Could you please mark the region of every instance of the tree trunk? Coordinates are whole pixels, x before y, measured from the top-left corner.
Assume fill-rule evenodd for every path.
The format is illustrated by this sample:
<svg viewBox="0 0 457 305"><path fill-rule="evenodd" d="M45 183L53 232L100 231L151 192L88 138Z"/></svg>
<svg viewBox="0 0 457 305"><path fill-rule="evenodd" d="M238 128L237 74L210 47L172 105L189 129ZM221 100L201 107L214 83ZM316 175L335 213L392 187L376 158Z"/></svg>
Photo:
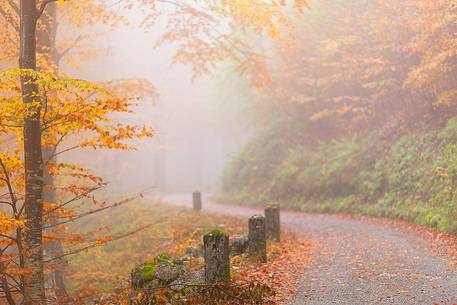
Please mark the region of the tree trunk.
<svg viewBox="0 0 457 305"><path fill-rule="evenodd" d="M48 3L46 10L46 14L44 14L40 21L44 26L44 28L37 32L37 44L41 47L41 51L47 55L51 70L58 74L60 57L56 45L56 41L58 25L57 16L57 3ZM55 262L55 269L50 276L52 277L53 289L60 304L64 303L67 298L67 291L65 283L65 270L68 262L63 257L63 249L62 243L59 239L49 242L46 251L51 258L56 257L62 257L62 258ZM54 177L47 172L46 165L44 168L44 181L45 187L43 191L43 197L45 202L54 203L56 202L56 196L52 187L54 184ZM52 159L53 162L57 162L56 158L51 157L54 151L54 148L48 147L43 147L43 154L44 160ZM53 214L51 224L56 225L56 215Z"/></svg>
<svg viewBox="0 0 457 305"><path fill-rule="evenodd" d="M47 244L46 248L46 252L51 258L62 257L54 261L55 269L50 275L52 277L53 289L54 292L59 304L67 303L68 296L66 287L65 282L65 271L68 263L67 262L63 255L64 254L63 247L61 241L57 239L58 240L52 240ZM43 191L43 197L46 202L55 203L55 194L53 190L46 187ZM49 187L53 185L54 181L53 177L45 170L44 177L45 185ZM50 214L52 218L51 225L56 225L57 219L55 213ZM50 152L49 149L43 149L43 156L50 156Z"/></svg>
<svg viewBox="0 0 457 305"><path fill-rule="evenodd" d="M41 104L38 95L38 88L32 76L21 76L21 83L23 103L31 108L24 117L24 159L25 181L25 193L24 208L26 221L25 240L25 267L29 272L25 275L24 290L24 305L38 305L45 304L45 295L43 271L42 215L43 211L43 167L41 137ZM36 0L20 0L20 55L19 64L21 69L36 70L36 29L38 13L36 6Z"/></svg>

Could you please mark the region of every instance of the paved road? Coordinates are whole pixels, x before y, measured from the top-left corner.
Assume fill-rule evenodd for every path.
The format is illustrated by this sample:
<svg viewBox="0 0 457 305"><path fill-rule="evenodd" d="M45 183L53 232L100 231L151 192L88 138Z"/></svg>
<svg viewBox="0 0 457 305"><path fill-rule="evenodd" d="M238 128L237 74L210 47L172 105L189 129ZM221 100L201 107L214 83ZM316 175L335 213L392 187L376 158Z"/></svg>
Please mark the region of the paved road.
<svg viewBox="0 0 457 305"><path fill-rule="evenodd" d="M343 305L382 304L414 305L457 304L457 268L450 265L448 257L433 254L429 240L415 231L368 219L356 219L339 215L313 214L283 211L281 215L284 226L291 231L301 234L320 245L313 250L314 265L304 270L303 281L295 298L288 305L305 304L321 305L334 304ZM246 217L262 211L250 208L217 204L204 197L204 210L234 216ZM175 195L164 197L165 201L172 204L190 206L191 198L187 195Z"/></svg>

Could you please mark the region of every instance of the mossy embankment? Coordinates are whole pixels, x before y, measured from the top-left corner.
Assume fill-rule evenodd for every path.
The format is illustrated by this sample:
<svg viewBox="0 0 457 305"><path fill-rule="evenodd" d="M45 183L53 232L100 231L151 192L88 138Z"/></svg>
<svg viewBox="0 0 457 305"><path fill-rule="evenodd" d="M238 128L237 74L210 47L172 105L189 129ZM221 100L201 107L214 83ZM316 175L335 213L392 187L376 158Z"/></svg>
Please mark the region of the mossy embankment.
<svg viewBox="0 0 457 305"><path fill-rule="evenodd" d="M261 205L273 201L279 202L283 207L305 211L320 212L345 212L375 216L391 217L415 222L441 230L457 233L456 208L457 165L457 117L438 127L423 125L404 131L391 134L375 132L362 136L335 140L304 146L286 144L282 135L273 129L265 131L254 139L235 156L227 167L223 179L223 184L219 197L222 201L239 204Z"/></svg>

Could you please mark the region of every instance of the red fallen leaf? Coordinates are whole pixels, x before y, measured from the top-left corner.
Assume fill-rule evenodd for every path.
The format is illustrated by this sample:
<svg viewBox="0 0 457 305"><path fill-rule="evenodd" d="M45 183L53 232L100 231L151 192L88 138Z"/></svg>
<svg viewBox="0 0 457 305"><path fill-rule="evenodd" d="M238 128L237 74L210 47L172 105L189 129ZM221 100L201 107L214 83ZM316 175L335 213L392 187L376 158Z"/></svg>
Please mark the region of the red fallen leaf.
<svg viewBox="0 0 457 305"><path fill-rule="evenodd" d="M258 285L266 285L274 290L276 294L273 301L276 303L282 303L295 293L302 274L307 265L311 263L312 259L310 253L311 244L290 233L285 233L281 243L272 243L268 245L269 254L268 252L269 261L265 264L256 263L251 261L247 263L245 259L237 258L234 259L232 265L237 268L238 275L235 281L239 283L253 282Z"/></svg>

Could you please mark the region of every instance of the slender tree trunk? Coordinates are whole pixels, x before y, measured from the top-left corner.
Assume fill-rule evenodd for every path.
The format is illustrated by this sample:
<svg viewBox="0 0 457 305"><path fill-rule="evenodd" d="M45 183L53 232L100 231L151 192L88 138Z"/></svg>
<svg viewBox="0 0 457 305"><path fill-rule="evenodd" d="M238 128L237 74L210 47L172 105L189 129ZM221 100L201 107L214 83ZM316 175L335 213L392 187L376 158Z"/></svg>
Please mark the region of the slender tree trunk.
<svg viewBox="0 0 457 305"><path fill-rule="evenodd" d="M60 305L61 304L67 303L66 301L68 297L67 291L65 283L65 271L67 264L67 262L63 255L64 253L62 244L60 240L53 240L48 243L46 247L46 251L50 257L63 257L54 261L55 269L50 275L52 278L52 282L54 285L54 291L58 301ZM43 197L46 202L55 203L55 194L53 190L48 188L48 189L45 188L43 192ZM45 168L44 175L44 183L48 186L52 186L54 182L53 176L48 173ZM50 149L43 149L43 157L50 156ZM53 212L51 223L53 225L57 224L56 214L55 216Z"/></svg>
<svg viewBox="0 0 457 305"><path fill-rule="evenodd" d="M41 124L40 119L41 113L41 109L37 86L33 77L23 76L21 79L21 84L24 104L28 105L31 111L28 111L24 118L24 153L25 175L25 217L26 221L25 240L25 268L29 271L25 277L24 290L24 305L38 305L45 304L45 295L43 271L42 215L43 213L43 165L41 139ZM38 13L36 6L36 0L20 0L20 56L19 63L21 69L25 69L36 70L36 29Z"/></svg>
<svg viewBox="0 0 457 305"><path fill-rule="evenodd" d="M57 15L57 3L51 3L47 5L46 14L43 15L40 21L44 24L44 29L37 32L37 42L42 52L46 54L50 64L51 64L51 69L58 73L60 56L57 51L56 40L58 26ZM67 265L67 261L63 256L64 253L62 244L60 240L52 240L46 248L46 252L52 257L63 257L55 262L56 268L51 275L55 293L59 303L65 303L65 299L67 299L67 291L65 283L65 270ZM52 188L54 184L54 177L47 172L46 165L44 168L44 181L45 187L43 191L44 202L55 203L56 199L56 195ZM52 158L53 148L47 147L43 147L43 156L44 160L52 159L53 162L57 162L56 157ZM53 217L52 224L55 225L56 223L55 215L50 215Z"/></svg>
<svg viewBox="0 0 457 305"><path fill-rule="evenodd" d="M67 303L66 301L68 297L67 291L65 283L65 270L67 265L67 261L64 257L64 253L62 244L60 240L53 240L48 243L46 248L46 252L48 252L50 257L62 257L54 261L55 266L55 270L51 273L54 291L59 304ZM46 202L55 202L55 195L53 191L48 189L49 190L44 190L44 198ZM44 180L46 185L52 186L54 181L53 177L45 172L45 178ZM56 215L51 215L53 217L51 225L57 224ZM44 155L46 156L46 151L43 151Z"/></svg>

